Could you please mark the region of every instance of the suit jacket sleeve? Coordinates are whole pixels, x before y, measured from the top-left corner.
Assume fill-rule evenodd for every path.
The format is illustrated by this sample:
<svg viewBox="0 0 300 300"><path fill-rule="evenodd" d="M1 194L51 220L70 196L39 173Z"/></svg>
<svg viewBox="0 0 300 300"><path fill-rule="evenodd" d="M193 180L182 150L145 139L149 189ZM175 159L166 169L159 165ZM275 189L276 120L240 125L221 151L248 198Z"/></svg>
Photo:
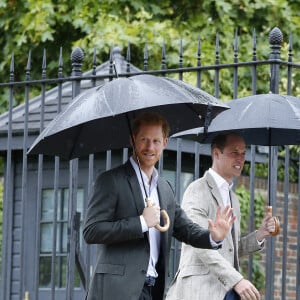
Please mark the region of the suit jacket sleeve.
<svg viewBox="0 0 300 300"><path fill-rule="evenodd" d="M238 272L237 272L230 261L233 257L230 256L229 248L232 243L230 233L224 238L222 249L215 251L200 249L193 249L189 247L184 249L185 254L181 262L182 265L196 265L204 271L205 270L209 271L213 276L219 280L227 291L244 277ZM205 180L201 179L191 184L184 193L183 201L182 205L188 216L195 222L205 228L208 228L208 218L214 219L217 210L218 202L212 196L211 191L208 187Z"/></svg>
<svg viewBox="0 0 300 300"><path fill-rule="evenodd" d="M174 226L173 231L173 236L178 240L197 248L212 249L212 246L210 240L210 235L209 230L202 227L195 223L187 217L186 213L181 209L179 205L176 205L175 214Z"/></svg>
<svg viewBox="0 0 300 300"><path fill-rule="evenodd" d="M216 277L225 288L227 290L232 287L244 277L233 267L233 251L232 253L233 243L230 233L224 238L222 249L216 251L197 249L184 249L185 255L184 254L182 265L188 264L201 266L202 270L207 270ZM220 195L217 188L211 180L209 182L209 175L205 175L207 176L194 182L188 187L184 195L182 205L188 216L195 222L207 229L208 223L208 218L213 219L216 213L218 204L219 205L223 206ZM261 249L258 244L255 237L255 233L252 233L247 236L239 240L239 252L244 254L253 252ZM240 214L238 200L234 194L235 205L237 220L235 223L235 231L239 234L240 230L239 226L240 220Z"/></svg>
<svg viewBox="0 0 300 300"><path fill-rule="evenodd" d="M83 232L84 239L88 243L106 244L126 241L144 237L141 226L140 220L134 201L130 201L133 197L132 192L124 182L121 172L104 172L97 178L94 187L94 191L88 206Z"/></svg>

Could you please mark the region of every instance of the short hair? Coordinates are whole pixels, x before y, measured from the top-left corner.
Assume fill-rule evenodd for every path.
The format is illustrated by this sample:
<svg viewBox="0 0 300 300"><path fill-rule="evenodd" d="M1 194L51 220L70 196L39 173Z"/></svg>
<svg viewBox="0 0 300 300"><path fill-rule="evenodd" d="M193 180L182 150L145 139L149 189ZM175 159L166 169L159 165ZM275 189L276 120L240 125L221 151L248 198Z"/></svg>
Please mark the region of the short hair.
<svg viewBox="0 0 300 300"><path fill-rule="evenodd" d="M166 139L169 135L170 129L170 127L167 120L160 113L154 112L144 112L140 114L132 121L132 132L135 137L138 133L140 129L141 125L161 125L162 129L163 135Z"/></svg>
<svg viewBox="0 0 300 300"><path fill-rule="evenodd" d="M222 153L226 145L228 136L236 136L242 138L238 133L232 132L227 132L225 133L221 133L214 137L211 143L211 153L213 153L213 149L215 149L216 148L221 150Z"/></svg>

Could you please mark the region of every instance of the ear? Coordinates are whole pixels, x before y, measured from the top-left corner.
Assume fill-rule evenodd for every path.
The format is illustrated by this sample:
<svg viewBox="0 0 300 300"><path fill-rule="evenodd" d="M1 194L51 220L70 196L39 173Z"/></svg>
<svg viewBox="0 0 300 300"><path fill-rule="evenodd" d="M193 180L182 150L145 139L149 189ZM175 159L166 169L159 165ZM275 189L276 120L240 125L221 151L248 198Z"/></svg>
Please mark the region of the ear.
<svg viewBox="0 0 300 300"><path fill-rule="evenodd" d="M213 158L214 156L217 160L219 158L220 150L218 148L214 148L213 151Z"/></svg>
<svg viewBox="0 0 300 300"><path fill-rule="evenodd" d="M168 141L168 138L164 138L163 145L164 150L165 149L167 145Z"/></svg>

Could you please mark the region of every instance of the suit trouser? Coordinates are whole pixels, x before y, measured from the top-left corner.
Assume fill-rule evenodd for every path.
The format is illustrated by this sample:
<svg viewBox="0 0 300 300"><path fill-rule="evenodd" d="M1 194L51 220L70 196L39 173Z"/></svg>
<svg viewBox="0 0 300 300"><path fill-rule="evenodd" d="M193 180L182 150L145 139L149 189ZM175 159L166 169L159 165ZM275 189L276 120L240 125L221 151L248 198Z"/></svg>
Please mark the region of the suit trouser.
<svg viewBox="0 0 300 300"><path fill-rule="evenodd" d="M241 299L239 295L232 289L228 291L225 296L224 300L237 300Z"/></svg>

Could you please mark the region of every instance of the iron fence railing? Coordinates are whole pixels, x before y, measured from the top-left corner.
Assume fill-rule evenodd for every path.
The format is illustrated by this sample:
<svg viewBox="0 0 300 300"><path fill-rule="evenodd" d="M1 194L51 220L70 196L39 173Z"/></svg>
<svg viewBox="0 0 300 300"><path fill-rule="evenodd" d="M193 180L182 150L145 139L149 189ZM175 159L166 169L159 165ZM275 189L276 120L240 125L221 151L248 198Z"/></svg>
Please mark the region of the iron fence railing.
<svg viewBox="0 0 300 300"><path fill-rule="evenodd" d="M8 110L0 116L0 150L5 162L5 175L2 265L1 299L63 299L81 299L89 282L91 271L97 248L83 244L79 228L83 218L78 214L79 205L84 213L92 186L99 164L102 170L111 168L116 162L124 162L128 157L128 148L116 154L109 150L102 156L91 154L85 161L76 159L66 163L57 157L52 159L41 155L28 158L27 152L34 139L49 123L73 98L84 90L113 79L116 75L113 68L115 63L119 77L141 74L151 74L161 76L177 76L182 80L187 73L194 74L196 86L205 89L203 75L213 72L212 83L215 97L222 98L222 71L229 70L233 76L225 80L232 80L232 99L238 98L240 83L239 71L245 68L250 75L247 90L252 94L256 94L260 83L259 68L269 68L269 77L265 84L272 93L279 93L281 76L286 78L286 94L292 94L293 74L300 68L300 64L293 62L292 36L289 40L288 57L286 61L281 58L282 33L275 27L269 35L270 53L269 59L259 60L256 54L256 36L254 31L252 57L248 62L239 62L238 35L234 36L233 63L221 64L219 54L220 48L218 35L216 39L215 52L215 65L203 65L201 54L201 46L198 42L197 67L184 67L182 45L180 43L178 68L168 69L166 61L166 50L164 45L160 70L148 70L149 58L147 47L145 47L143 70L139 70L131 64L130 47L128 47L126 59L122 58L117 48L112 52L108 64L97 67L94 53L92 70L83 74L81 69L83 58L83 51L77 47L72 54L72 74L66 77L62 75L63 67L61 51L60 53L57 78L46 78L46 54L44 53L41 79L30 79L31 54L29 52L25 80L17 83L14 79L14 58L12 58L9 81L0 83L0 88L8 91ZM272 147L270 154L272 163L269 167L273 170L269 188L273 205L273 214L280 214L282 222L282 232L280 236L267 241L264 263L265 279L264 298L268 300L277 299L300 299L300 268L297 262L291 272L288 267L292 259L289 249L293 249L298 263L300 255L300 234L297 229L300 225L300 213L297 209L297 217L291 221L290 214L292 210L300 205L299 191L295 203L291 200L289 170L291 163L289 148L285 146L283 203L278 201L277 185L278 153L277 147ZM168 150L175 154L173 168L168 168L168 157L164 156L159 165L159 172L168 177L174 182L178 204L184 189L182 182L185 175L191 180L200 176L203 169L203 154L209 157L209 152L198 144L179 139L170 143ZM256 187L255 164L258 160L257 147L251 146L248 159L250 166L249 188L250 192L249 223L249 230L254 230L254 196L257 192ZM67 219L60 219L60 192L63 187L68 189ZM176 270L180 254L180 244L174 240L172 245L171 278ZM46 186L53 189L52 207L46 210L43 192ZM24 103L14 108L15 89L24 90ZM50 212L48 237L43 230L40 221L43 215ZM57 281L57 263L66 259L62 266L65 278L60 285ZM247 278L253 280L253 258L249 257ZM187 153L191 156L192 167L185 173L186 163L182 156ZM32 87L40 87L41 93L36 98L29 99ZM44 263L41 253L43 247L48 249L49 264ZM81 186L85 187L83 203L78 203L78 193ZM42 279L49 284L41 287L41 278L50 271L49 279ZM63 235L58 232L64 221L67 225ZM292 161L297 168L299 178L299 161ZM29 263L32 271L28 277L28 267Z"/></svg>

